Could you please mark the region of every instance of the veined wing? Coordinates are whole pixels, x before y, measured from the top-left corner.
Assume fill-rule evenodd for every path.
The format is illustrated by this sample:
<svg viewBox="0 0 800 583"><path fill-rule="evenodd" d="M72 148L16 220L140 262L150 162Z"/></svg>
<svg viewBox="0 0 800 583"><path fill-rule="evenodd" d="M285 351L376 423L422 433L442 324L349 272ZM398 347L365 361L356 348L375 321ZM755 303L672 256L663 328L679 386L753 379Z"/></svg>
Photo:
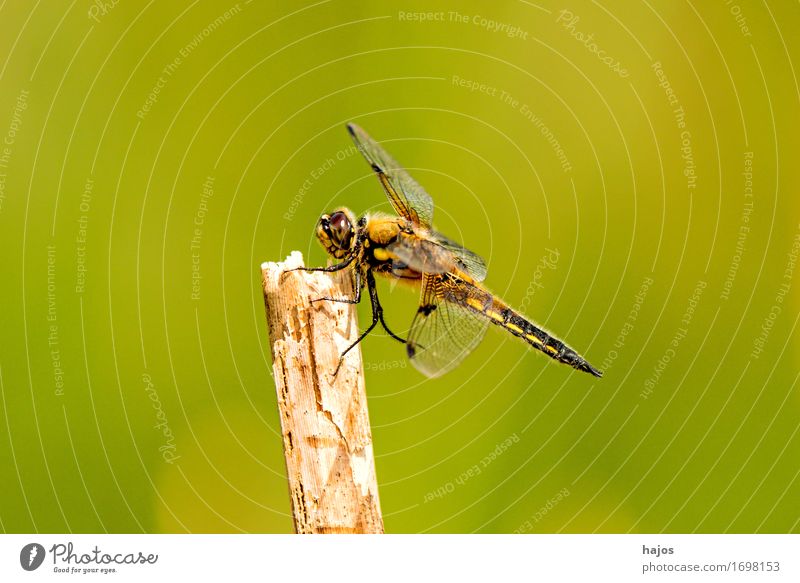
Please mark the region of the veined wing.
<svg viewBox="0 0 800 583"><path fill-rule="evenodd" d="M412 269L421 273L440 273L452 271L455 267L469 275L477 281L481 281L485 278L487 271L485 263L481 257L435 231L418 235L401 234L398 240L388 246L387 250Z"/></svg>
<svg viewBox="0 0 800 583"><path fill-rule="evenodd" d="M487 274L487 267L483 258L440 233L433 231L431 236L438 244L451 252L455 256L458 267L477 281L483 281Z"/></svg>
<svg viewBox="0 0 800 583"><path fill-rule="evenodd" d="M455 256L447 249L430 239L416 235L412 235L401 233L396 241L386 247L387 251L393 255L401 262L405 264L413 270L422 273L442 273L452 271L457 265Z"/></svg>
<svg viewBox="0 0 800 583"><path fill-rule="evenodd" d="M376 142L361 128L357 124L349 123L347 127L356 145L377 174L382 185L392 205L397 213L410 221L416 226L431 228L433 213L433 201L426 191Z"/></svg>
<svg viewBox="0 0 800 583"><path fill-rule="evenodd" d="M449 273L423 274L420 305L410 328L406 348L413 366L427 376L434 377L444 374L459 364L477 345L483 337L489 322L488 318L478 311L492 304L492 295L482 289L469 284Z"/></svg>

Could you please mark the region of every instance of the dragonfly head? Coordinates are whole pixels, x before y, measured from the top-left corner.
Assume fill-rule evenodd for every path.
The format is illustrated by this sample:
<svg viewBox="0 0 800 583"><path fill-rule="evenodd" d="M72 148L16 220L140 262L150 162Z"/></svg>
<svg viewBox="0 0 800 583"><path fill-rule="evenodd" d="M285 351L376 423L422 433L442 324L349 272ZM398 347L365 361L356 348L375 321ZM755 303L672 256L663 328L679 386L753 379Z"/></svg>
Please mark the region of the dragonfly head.
<svg viewBox="0 0 800 583"><path fill-rule="evenodd" d="M349 209L343 208L337 210L329 215L322 215L318 223L316 233L320 242L327 252L334 257L340 259L349 255L355 242L355 233L356 219L354 214Z"/></svg>

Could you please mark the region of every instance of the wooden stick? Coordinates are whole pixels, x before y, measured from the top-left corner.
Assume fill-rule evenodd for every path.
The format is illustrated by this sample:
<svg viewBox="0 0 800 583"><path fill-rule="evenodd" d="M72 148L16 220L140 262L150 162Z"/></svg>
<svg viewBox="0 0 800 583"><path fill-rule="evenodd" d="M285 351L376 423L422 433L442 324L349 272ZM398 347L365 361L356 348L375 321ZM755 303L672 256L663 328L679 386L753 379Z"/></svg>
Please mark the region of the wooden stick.
<svg viewBox="0 0 800 583"><path fill-rule="evenodd" d="M339 302L310 300L323 297L353 298L352 282L347 270L333 273L296 271L284 274L287 270L303 266L302 255L295 250L284 263L266 263L262 265L263 286L275 381L295 528L297 533L383 533L383 523L380 509L360 348L356 347L348 353L337 375L332 377L341 354L359 335L355 306Z"/></svg>

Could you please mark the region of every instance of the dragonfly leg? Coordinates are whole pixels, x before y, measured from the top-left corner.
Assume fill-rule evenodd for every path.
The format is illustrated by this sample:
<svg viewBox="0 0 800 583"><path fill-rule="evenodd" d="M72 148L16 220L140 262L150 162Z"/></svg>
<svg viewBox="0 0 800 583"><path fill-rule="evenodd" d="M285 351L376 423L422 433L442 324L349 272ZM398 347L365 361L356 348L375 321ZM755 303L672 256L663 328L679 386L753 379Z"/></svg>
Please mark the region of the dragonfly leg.
<svg viewBox="0 0 800 583"><path fill-rule="evenodd" d="M355 271L354 280L355 294L355 298L342 298L322 297L311 300L311 303L323 300L350 304L356 304L360 303L362 286L361 274L359 271Z"/></svg>
<svg viewBox="0 0 800 583"><path fill-rule="evenodd" d="M380 317L380 321L383 327L388 334L394 339L402 343L402 344L406 344L407 340L399 336L390 330L385 322L383 317L383 313L381 311Z"/></svg>
<svg viewBox="0 0 800 583"><path fill-rule="evenodd" d="M395 339L405 344L406 341L395 334L387 327L383 317L383 311L378 298L374 277L371 271L368 271L366 276L372 308L372 322L364 332L341 354L334 374L334 378L338 372L347 353L357 345L374 329L378 322L382 324L385 330Z"/></svg>
<svg viewBox="0 0 800 583"><path fill-rule="evenodd" d="M358 337L358 339L345 349L341 354L336 368L333 374L334 378L336 377L345 357L347 353L360 343L370 332L374 329L378 322L378 318L374 318L372 322L368 328Z"/></svg>
<svg viewBox="0 0 800 583"><path fill-rule="evenodd" d="M373 323L378 319L386 332L394 339L406 345L407 341L390 330L384 319L382 306L381 306L378 298L376 285L372 272L367 272L367 280L373 312Z"/></svg>
<svg viewBox="0 0 800 583"><path fill-rule="evenodd" d="M342 262L331 266L321 267L298 267L284 271L281 275L282 278L287 274L294 271L317 272L332 272L339 271L347 267L352 263L356 256L356 252L351 254Z"/></svg>

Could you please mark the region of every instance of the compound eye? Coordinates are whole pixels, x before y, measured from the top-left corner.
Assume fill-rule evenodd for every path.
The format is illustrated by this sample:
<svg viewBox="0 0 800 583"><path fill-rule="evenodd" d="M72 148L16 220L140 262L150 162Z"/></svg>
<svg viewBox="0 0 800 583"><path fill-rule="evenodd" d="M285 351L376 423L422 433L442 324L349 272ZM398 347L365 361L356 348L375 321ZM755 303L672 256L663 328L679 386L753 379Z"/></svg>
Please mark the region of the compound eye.
<svg viewBox="0 0 800 583"><path fill-rule="evenodd" d="M337 231L341 233L349 232L351 229L351 225L349 220L344 212L339 211L332 214L330 218L330 226L331 230L335 232Z"/></svg>
<svg viewBox="0 0 800 583"><path fill-rule="evenodd" d="M339 248L345 250L349 249L352 237L352 226L350 221L344 212L338 211L331 215L330 220L330 235L333 243Z"/></svg>

